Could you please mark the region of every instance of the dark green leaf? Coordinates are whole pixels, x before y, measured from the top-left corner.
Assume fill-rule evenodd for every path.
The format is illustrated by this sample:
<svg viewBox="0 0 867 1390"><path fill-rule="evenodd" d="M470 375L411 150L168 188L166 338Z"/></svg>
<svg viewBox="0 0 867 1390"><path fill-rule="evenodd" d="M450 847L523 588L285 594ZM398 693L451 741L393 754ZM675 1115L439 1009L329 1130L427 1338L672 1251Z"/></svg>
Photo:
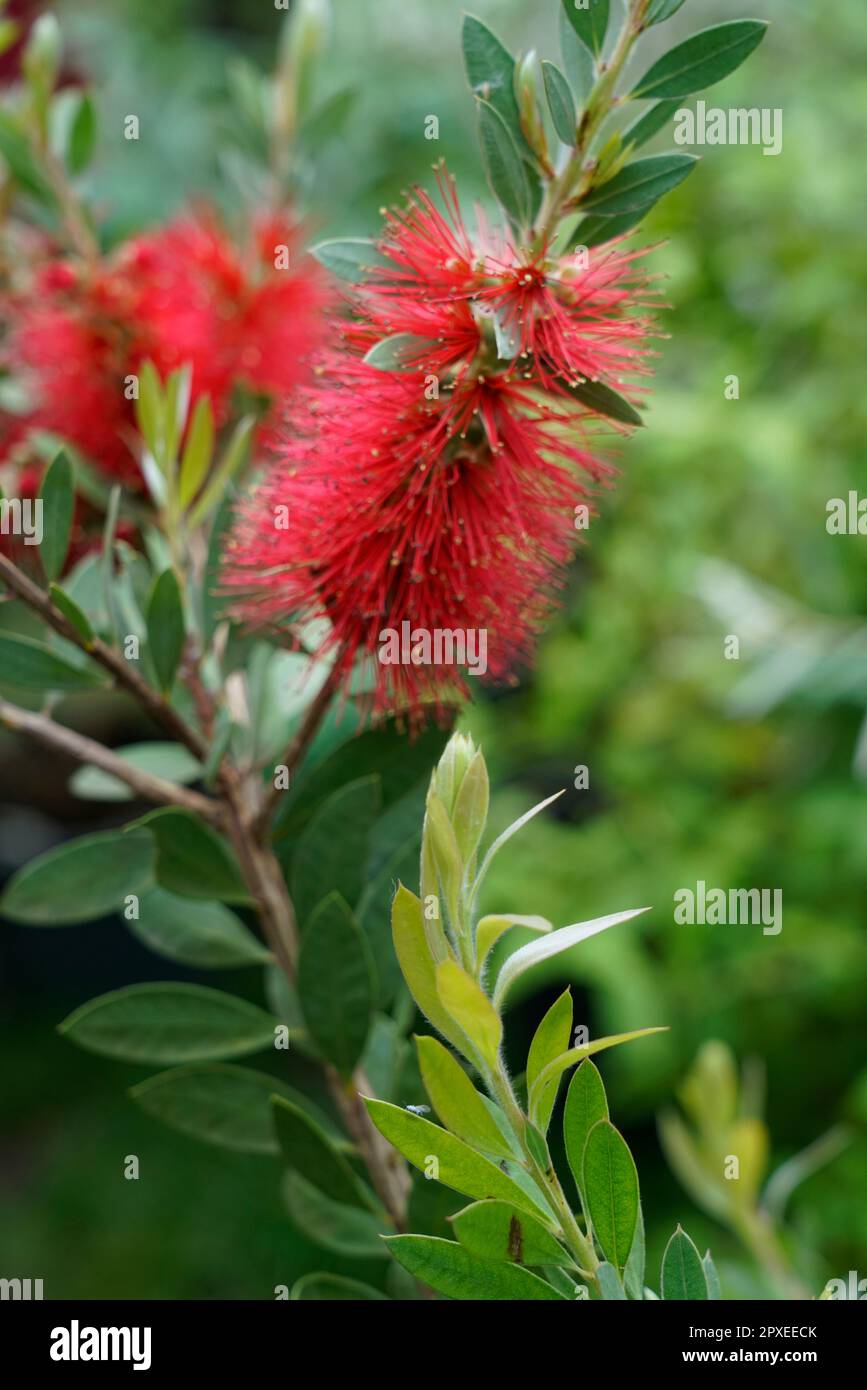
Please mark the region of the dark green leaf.
<svg viewBox="0 0 867 1390"><path fill-rule="evenodd" d="M426 1236L405 1235L386 1238L386 1244L399 1263L423 1283L453 1299L473 1301L506 1300L541 1300L560 1301L563 1297L541 1279L518 1265L480 1259L472 1255L457 1243Z"/></svg>
<svg viewBox="0 0 867 1390"><path fill-rule="evenodd" d="M737 20L712 26L692 36L672 49L653 64L630 94L630 98L682 98L716 84L740 66L762 40L768 27L766 21L750 20Z"/></svg>
<svg viewBox="0 0 867 1390"><path fill-rule="evenodd" d="M568 18L579 38L589 49L598 55L602 51L609 23L609 0L562 0L563 7Z"/></svg>
<svg viewBox="0 0 867 1390"><path fill-rule="evenodd" d="M573 1076L567 1093L563 1116L564 1138L568 1162L577 1187L583 1199L584 1188L583 1177L583 1159L587 1136L596 1123L609 1117L607 1100L601 1075L593 1062L588 1058L578 1067Z"/></svg>
<svg viewBox="0 0 867 1390"><path fill-rule="evenodd" d="M87 644L92 643L94 636L93 628L88 617L66 591L53 582L49 587L49 595L54 604Z"/></svg>
<svg viewBox="0 0 867 1390"><path fill-rule="evenodd" d="M571 246L584 245L589 249L606 243L632 230L643 220L649 209L642 208L637 210L614 217L596 216L588 216L582 220L571 241Z"/></svg>
<svg viewBox="0 0 867 1390"><path fill-rule="evenodd" d="M547 1012L541 1021L532 1040L529 1051L526 1072L528 1093L545 1067L568 1049L570 1043L573 1013L571 991L567 988ZM557 1096L561 1074L558 1074L539 1099L534 1107L532 1118L543 1134L546 1133Z"/></svg>
<svg viewBox="0 0 867 1390"><path fill-rule="evenodd" d="M532 194L526 170L517 145L504 120L495 108L481 99L478 103L479 119L479 135L483 159L491 189L509 216L520 226L525 226L532 216Z"/></svg>
<svg viewBox="0 0 867 1390"><path fill-rule="evenodd" d="M82 172L91 162L95 146L97 129L96 110L89 93L83 91L79 96L71 124L67 152L67 163L71 173L76 175Z"/></svg>
<svg viewBox="0 0 867 1390"><path fill-rule="evenodd" d="M642 426L644 422L636 408L618 392L603 383L588 380L577 384L571 383L566 385L571 396L596 413L632 426Z"/></svg>
<svg viewBox="0 0 867 1390"><path fill-rule="evenodd" d="M115 754L134 768L179 784L189 783L198 779L202 772L201 766L188 750L178 743L156 742L136 744L114 750ZM123 801L133 799L136 793L125 783L96 767L83 767L73 774L69 785L72 792L81 799L103 801Z"/></svg>
<svg viewBox="0 0 867 1390"><path fill-rule="evenodd" d="M657 102L649 108L623 132L622 142L624 148L632 144L638 149L663 128L675 111L679 109L680 103L678 98Z"/></svg>
<svg viewBox="0 0 867 1390"><path fill-rule="evenodd" d="M368 944L344 899L336 891L326 897L312 913L304 930L298 969L298 984L307 1030L322 1053L345 1077L350 1075L364 1049L370 1027L375 991L374 965Z"/></svg>
<svg viewBox="0 0 867 1390"><path fill-rule="evenodd" d="M341 133L358 99L359 93L356 88L344 88L331 96L303 122L299 134L299 144L306 153L313 154Z"/></svg>
<svg viewBox="0 0 867 1390"><path fill-rule="evenodd" d="M183 897L213 899L248 905L251 900L234 856L217 834L186 811L167 808L150 812L134 824L147 828L157 842L156 878L162 887Z"/></svg>
<svg viewBox="0 0 867 1390"><path fill-rule="evenodd" d="M383 1222L371 1213L327 1197L313 1184L296 1172L290 1171L284 1175L283 1194L289 1215L297 1229L312 1242L349 1259L384 1259L389 1255L382 1238Z"/></svg>
<svg viewBox="0 0 867 1390"><path fill-rule="evenodd" d="M475 96L492 107L500 116L519 150L523 144L518 105L514 89L515 60L488 27L474 15L465 15L462 30L462 45L466 71L470 86Z"/></svg>
<svg viewBox="0 0 867 1390"><path fill-rule="evenodd" d="M58 926L97 919L120 908L127 896L140 894L153 885L154 851L150 836L134 832L100 832L64 844L32 860L11 878L0 901L0 912L12 920L38 926Z"/></svg>
<svg viewBox="0 0 867 1390"><path fill-rule="evenodd" d="M584 209L592 210L599 215L611 216L650 208L661 197L682 182L689 174L697 162L696 156L676 153L650 156L629 164L610 180L591 192L582 205Z"/></svg>
<svg viewBox="0 0 867 1390"><path fill-rule="evenodd" d="M273 1046L277 1021L255 1005L234 995L197 985L180 983L154 983L130 986L98 997L77 1009L58 1026L58 1031L86 1050L135 1063L183 1063L239 1057Z"/></svg>
<svg viewBox="0 0 867 1390"><path fill-rule="evenodd" d="M595 68L593 55L578 35L572 23L564 4L559 11L559 27L560 49L565 72L579 103L583 107L593 87Z"/></svg>
<svg viewBox="0 0 867 1390"><path fill-rule="evenodd" d="M542 69L546 94L555 130L558 136L566 145L574 146L576 138L577 115L573 98L566 78L554 64L543 60Z"/></svg>
<svg viewBox="0 0 867 1390"><path fill-rule="evenodd" d="M364 867L371 830L379 808L380 784L377 776L367 776L344 786L327 800L314 816L297 842L291 865L292 897L302 930L317 904L332 890L338 891L351 907L357 903L364 885Z"/></svg>
<svg viewBox="0 0 867 1390"><path fill-rule="evenodd" d="M186 636L182 597L177 575L173 569L167 569L155 579L147 610L147 630L150 653L159 684L164 691L168 691L172 686L183 652Z"/></svg>
<svg viewBox="0 0 867 1390"><path fill-rule="evenodd" d="M219 902L200 901L175 896L160 888L155 888L140 897L138 919L129 920L126 925L146 947L172 960L199 968L235 968L270 961L271 953L236 916Z"/></svg>
<svg viewBox="0 0 867 1390"><path fill-rule="evenodd" d="M452 1218L452 1225L460 1243L469 1253L482 1258L540 1267L547 1265L570 1267L575 1262L539 1220L503 1201L490 1200L471 1204Z"/></svg>
<svg viewBox="0 0 867 1390"><path fill-rule="evenodd" d="M280 1150L289 1167L333 1200L355 1206L364 1205L376 1207L375 1201L354 1173L347 1160L325 1131L304 1108L276 1093L272 1098L273 1122Z"/></svg>
<svg viewBox="0 0 867 1390"><path fill-rule="evenodd" d="M583 1172L586 1209L598 1243L606 1259L621 1271L626 1264L632 1245L637 1224L639 1203L638 1177L633 1158L619 1131L607 1120L601 1120L589 1131L584 1153Z"/></svg>
<svg viewBox="0 0 867 1390"><path fill-rule="evenodd" d="M51 206L55 201L54 193L34 154L30 143L21 125L8 111L0 111L0 153L15 180L23 190L45 205Z"/></svg>
<svg viewBox="0 0 867 1390"><path fill-rule="evenodd" d="M0 678L4 685L41 692L52 691L68 691L92 688L102 683L102 677L89 667L74 666L65 661L49 648L30 638L2 632L0 636Z"/></svg>
<svg viewBox="0 0 867 1390"><path fill-rule="evenodd" d="M333 1274L310 1274L303 1277L294 1284L290 1296L291 1301L389 1301L388 1296L371 1286L356 1280Z"/></svg>
<svg viewBox="0 0 867 1390"><path fill-rule="evenodd" d="M308 1110L312 1108L309 1102L273 1076L229 1063L203 1063L169 1069L131 1088L130 1095L148 1113L174 1129L206 1142L242 1152L275 1155L279 1152L271 1111L271 1100L276 1095Z"/></svg>
<svg viewBox="0 0 867 1390"><path fill-rule="evenodd" d="M407 882L418 879L419 847L419 831L413 831L411 836L366 885L359 900L355 916L371 947L379 985L379 1003L383 1008L390 1003L399 989L403 977L393 948L391 926L391 905L399 881Z"/></svg>
<svg viewBox="0 0 867 1390"><path fill-rule="evenodd" d="M645 24L649 27L663 22L674 15L683 5L686 0L651 0L645 19Z"/></svg>
<svg viewBox="0 0 867 1390"><path fill-rule="evenodd" d="M42 517L43 535L40 547L40 555L44 572L49 581L56 579L62 571L68 552L74 509L75 494L73 468L67 454L61 451L45 471L38 496L42 504Z"/></svg>
<svg viewBox="0 0 867 1390"><path fill-rule="evenodd" d="M670 1239L663 1255L661 1278L661 1294L664 1301L708 1301L708 1286L702 1261L696 1246L679 1225Z"/></svg>

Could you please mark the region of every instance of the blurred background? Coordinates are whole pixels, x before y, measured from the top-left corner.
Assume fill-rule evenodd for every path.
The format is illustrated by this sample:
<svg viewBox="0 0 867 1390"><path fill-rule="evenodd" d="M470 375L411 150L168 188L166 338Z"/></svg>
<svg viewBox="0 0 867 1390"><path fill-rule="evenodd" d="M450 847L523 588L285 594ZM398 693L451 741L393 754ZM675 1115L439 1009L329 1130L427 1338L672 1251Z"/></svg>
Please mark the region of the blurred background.
<svg viewBox="0 0 867 1390"><path fill-rule="evenodd" d="M867 292L861 167L867 132L867 34L862 0L693 0L650 41L668 47L687 30L748 13L773 21L769 37L743 69L707 96L708 105L783 109L783 154L771 159L756 146L705 148L699 172L653 211L640 238L659 242L651 268L665 279L658 370L646 431L619 448L617 488L603 498L557 617L516 690L481 698L463 722L483 743L495 788L494 829L563 785L568 793L503 855L489 881L486 909L543 913L558 925L646 903L654 909L637 923L594 940L510 1016L509 1045L519 1059L543 1010L571 979L578 1018L595 1034L667 1022L669 1034L614 1053L602 1064L613 1112L637 1156L653 1269L676 1219L716 1255L730 1296L753 1292L748 1262L732 1238L691 1204L663 1160L655 1125L702 1042L715 1037L764 1065L774 1161L781 1162L842 1120L852 1128L849 1147L794 1194L788 1220L817 1294L826 1278L867 1269L867 1045L865 1041L867 830L867 631L866 539L826 533L826 503L865 482L867 318L857 311ZM0 1111L0 1273L44 1278L46 1297L262 1297L309 1269L346 1266L301 1241L281 1210L276 1162L207 1148L153 1124L124 1094L145 1073L78 1052L54 1033L55 1024L85 998L135 980L197 977L150 956L114 921L44 933L4 924L0 939ZM102 134L90 184L111 239L160 221L203 193L233 210L227 156L228 75L240 56L270 68L282 15L269 0L81 0L58 6L74 66L99 92ZM459 49L460 0L334 0L336 20L320 96L352 86L359 94L339 137L326 142L307 201L312 237L375 234L379 211L445 155L467 201L486 198ZM4 875L63 837L115 823L110 810L67 793L68 767L5 736L0 741L0 869ZM783 890L783 932L766 938L757 926L676 926L672 895L696 884ZM473 8L509 45L557 58L555 0L474 0ZM142 736L112 707L99 732L114 743ZM119 1182L121 1157L138 1153L146 1183ZM124 115L138 113L143 137L131 146L120 134ZM740 636L740 660L725 660L725 635ZM423 139L427 115L439 116L440 142ZM739 377L740 399L725 398L729 376ZM577 767L588 768L589 788L574 789ZM650 148L671 147L670 126Z"/></svg>

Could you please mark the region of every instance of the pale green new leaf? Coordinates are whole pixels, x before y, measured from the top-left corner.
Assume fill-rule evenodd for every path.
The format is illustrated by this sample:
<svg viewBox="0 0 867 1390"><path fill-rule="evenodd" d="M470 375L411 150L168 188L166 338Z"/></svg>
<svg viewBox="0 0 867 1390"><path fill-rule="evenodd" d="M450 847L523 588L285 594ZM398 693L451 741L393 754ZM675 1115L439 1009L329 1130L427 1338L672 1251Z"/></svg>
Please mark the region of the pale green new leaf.
<svg viewBox="0 0 867 1390"><path fill-rule="evenodd" d="M571 991L567 988L549 1009L541 1021L533 1037L529 1051L526 1072L527 1091L532 1094L534 1083L549 1064L568 1050L571 1034L573 1013ZM547 1131L558 1090L559 1074L539 1097L536 1107L531 1107L530 1118L544 1135Z"/></svg>
<svg viewBox="0 0 867 1390"><path fill-rule="evenodd" d="M491 845L485 855L473 887L472 899L475 900L492 862L499 850L534 817L564 794L563 789L542 801L518 818L499 835Z"/></svg>
<svg viewBox="0 0 867 1390"><path fill-rule="evenodd" d="M436 967L436 984L439 997L445 1010L491 1067L496 1067L503 1030L502 1020L479 984L455 960L446 960Z"/></svg>
<svg viewBox="0 0 867 1390"><path fill-rule="evenodd" d="M453 1133L473 1146L501 1158L513 1158L512 1149L498 1127L483 1098L458 1062L441 1043L428 1035L416 1039L419 1063L422 1079L434 1110L443 1125Z"/></svg>
<svg viewBox="0 0 867 1390"><path fill-rule="evenodd" d="M506 1202L497 1199L475 1203L455 1215L452 1219L453 1228L461 1245L470 1253L482 1258L540 1267L550 1265L557 1267L574 1267L574 1260L540 1221Z"/></svg>
<svg viewBox="0 0 867 1390"><path fill-rule="evenodd" d="M511 986L527 971L609 928L627 921L649 910L644 908L612 914L561 928L521 948L508 958L498 976L493 997L494 1007L500 1008Z"/></svg>
<svg viewBox="0 0 867 1390"><path fill-rule="evenodd" d="M541 934L554 931L553 924L545 918L537 916L525 916L509 914L493 914L481 918L477 925L476 936L476 946L478 967L481 972L488 955L495 944L506 931L515 926Z"/></svg>
<svg viewBox="0 0 867 1390"><path fill-rule="evenodd" d="M536 1079L530 1095L530 1103L531 1109L538 1107L547 1091L568 1068L599 1052L621 1044L667 1030L665 1026L642 1029L622 1034L608 1036L570 1049L548 1064Z"/></svg>
<svg viewBox="0 0 867 1390"><path fill-rule="evenodd" d="M466 1055L468 1040L448 1013L439 997L436 978L436 961L427 940L422 904L418 897L400 883L392 904L392 933L394 946L404 978L412 996L422 1013L441 1034L462 1054Z"/></svg>

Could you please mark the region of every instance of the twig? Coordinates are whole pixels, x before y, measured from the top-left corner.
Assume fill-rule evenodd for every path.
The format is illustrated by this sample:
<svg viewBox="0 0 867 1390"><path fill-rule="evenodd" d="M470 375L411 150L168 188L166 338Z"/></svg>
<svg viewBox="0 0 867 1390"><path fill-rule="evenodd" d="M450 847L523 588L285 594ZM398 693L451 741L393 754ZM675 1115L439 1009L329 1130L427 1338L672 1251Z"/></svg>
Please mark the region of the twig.
<svg viewBox="0 0 867 1390"><path fill-rule="evenodd" d="M194 814L211 823L223 823L223 810L220 803L133 766L99 743L54 721L45 715L22 708L0 698L0 724L13 731L25 733L48 747L66 754L80 763L93 765L124 783L144 799L160 804L175 805Z"/></svg>

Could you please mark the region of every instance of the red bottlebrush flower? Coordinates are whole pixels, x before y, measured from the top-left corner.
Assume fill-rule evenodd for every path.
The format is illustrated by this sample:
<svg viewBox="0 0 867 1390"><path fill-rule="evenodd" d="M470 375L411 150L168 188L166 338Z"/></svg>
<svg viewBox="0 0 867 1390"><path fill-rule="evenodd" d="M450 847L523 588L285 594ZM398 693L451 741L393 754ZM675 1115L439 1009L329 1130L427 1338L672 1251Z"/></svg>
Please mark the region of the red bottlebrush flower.
<svg viewBox="0 0 867 1390"><path fill-rule="evenodd" d="M135 432L134 407L125 390L126 378L137 374L145 360L151 359L163 377L188 361L193 365L192 398L209 393L218 424L229 419L232 389L238 382L257 394L282 399L308 373L307 359L321 336L320 313L327 296L324 278L314 262L301 259L297 231L284 221L258 226L249 258L243 258L211 215L180 220L159 232L135 239L94 270L57 261L40 269L29 288L8 298L5 308L9 327L3 347L3 365L20 380L32 407L22 415L0 414L0 459L24 448L32 429L50 430L70 441L104 473L131 486L142 486L138 466L130 448Z"/></svg>
<svg viewBox="0 0 867 1390"><path fill-rule="evenodd" d="M316 617L330 620L324 648L336 650L347 671L359 656L373 658L376 707L411 709L469 692L462 672L450 662L428 657L421 635L486 633L486 677L502 681L528 655L572 548L575 506L612 470L590 448L597 418L568 394L577 373L612 376L621 389L627 372L640 370L648 326L629 254L607 248L582 275L576 258L527 257L483 231L476 248L460 218L452 182L441 177L447 217L422 193L400 214L392 214L378 250L389 260L353 293L354 316L339 345L321 357L314 386L302 392L289 416L281 455L240 510L224 573L227 586L238 593L237 612L252 624ZM403 370L387 373L362 359L369 348L395 333L415 336L398 344ZM498 355L510 333L516 341L508 356ZM409 634L388 649L391 634Z"/></svg>

